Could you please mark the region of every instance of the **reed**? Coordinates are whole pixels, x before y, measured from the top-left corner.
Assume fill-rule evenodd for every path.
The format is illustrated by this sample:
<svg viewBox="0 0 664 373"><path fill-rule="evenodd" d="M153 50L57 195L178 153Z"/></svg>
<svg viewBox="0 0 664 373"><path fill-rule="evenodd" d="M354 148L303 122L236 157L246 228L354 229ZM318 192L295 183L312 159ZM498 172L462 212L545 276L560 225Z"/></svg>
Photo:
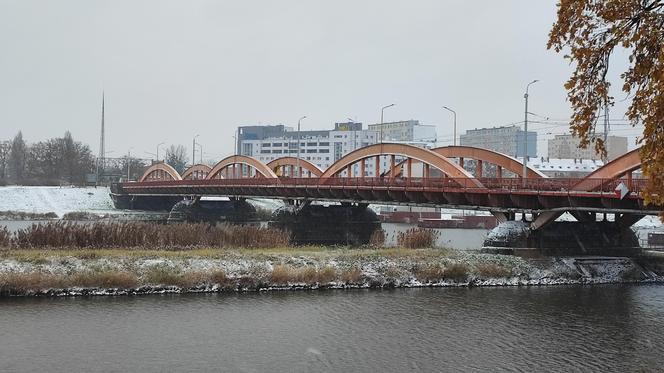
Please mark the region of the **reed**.
<svg viewBox="0 0 664 373"><path fill-rule="evenodd" d="M482 264L476 266L476 271L481 277L486 278L503 278L511 276L512 272L507 268L503 266L496 264Z"/></svg>
<svg viewBox="0 0 664 373"><path fill-rule="evenodd" d="M397 242L398 246L406 248L425 248L434 247L436 240L439 236L439 232L430 229L418 228L411 228L404 232L399 232L397 236Z"/></svg>
<svg viewBox="0 0 664 373"><path fill-rule="evenodd" d="M0 247L3 243L13 249L50 248L107 248L126 247L130 248L179 250L204 247L221 248L271 248L288 246L290 234L287 232L271 228L262 228L257 226L193 224L180 224L166 225L136 222L118 222L104 223L100 222L81 224L65 221L58 221L41 224L34 224L27 228L19 230L11 234L6 229L0 233Z"/></svg>

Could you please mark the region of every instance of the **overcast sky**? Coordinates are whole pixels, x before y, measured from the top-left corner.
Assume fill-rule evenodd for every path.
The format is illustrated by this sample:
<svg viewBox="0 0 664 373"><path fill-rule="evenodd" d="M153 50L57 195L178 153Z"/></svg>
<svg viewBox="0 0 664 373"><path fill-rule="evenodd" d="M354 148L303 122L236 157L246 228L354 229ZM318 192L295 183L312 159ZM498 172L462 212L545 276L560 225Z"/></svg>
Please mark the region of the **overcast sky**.
<svg viewBox="0 0 664 373"><path fill-rule="evenodd" d="M192 137L198 133L208 160L233 153L233 134L237 125L280 124L295 126L298 118L306 114L303 129L324 129L349 117L366 124L380 121L380 107L394 102L396 106L385 110L385 121L413 119L437 126L441 144L452 143L452 115L440 107L446 104L458 112L458 131L523 121L523 95L527 82L540 79L530 90L530 111L554 121L567 120L570 112L563 84L572 69L562 56L546 49L547 34L555 18L556 6L553 0L489 1L362 1L356 0L314 1L22 1L0 0L0 139L9 139L21 129L28 143L63 134L66 130L98 152L102 89L106 95L106 147L111 156L122 156L131 148L134 155L148 157L160 142L186 145L190 150ZM546 153L546 139L568 130L565 124L551 122L530 127L540 131L539 152ZM613 126L615 135L637 135L640 130L625 126ZM625 101L612 110L611 119L623 119ZM615 91L618 100L625 95Z"/></svg>

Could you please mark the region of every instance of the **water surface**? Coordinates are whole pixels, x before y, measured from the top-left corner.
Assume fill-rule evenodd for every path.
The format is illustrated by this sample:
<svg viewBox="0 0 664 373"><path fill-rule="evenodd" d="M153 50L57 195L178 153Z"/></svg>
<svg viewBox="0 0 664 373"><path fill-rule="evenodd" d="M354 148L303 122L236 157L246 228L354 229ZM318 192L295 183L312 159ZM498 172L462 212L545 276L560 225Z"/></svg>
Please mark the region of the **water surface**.
<svg viewBox="0 0 664 373"><path fill-rule="evenodd" d="M664 365L664 285L620 286L471 288L277 292L270 293L100 297L0 299L0 331L0 371L95 371L221 371L244 372L277 371L309 372L500 371L585 371L655 371Z"/></svg>

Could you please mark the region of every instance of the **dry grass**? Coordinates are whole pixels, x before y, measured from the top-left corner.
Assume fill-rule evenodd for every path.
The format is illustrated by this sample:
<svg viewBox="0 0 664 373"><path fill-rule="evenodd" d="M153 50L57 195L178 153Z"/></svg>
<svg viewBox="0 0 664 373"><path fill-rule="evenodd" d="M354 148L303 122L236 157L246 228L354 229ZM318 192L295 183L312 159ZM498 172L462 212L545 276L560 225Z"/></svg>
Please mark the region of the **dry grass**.
<svg viewBox="0 0 664 373"><path fill-rule="evenodd" d="M102 272L89 272L79 273L73 276L71 280L71 285L82 287L116 288L126 289L135 288L139 283L138 278L135 274L122 271L118 272L114 271L106 271Z"/></svg>
<svg viewBox="0 0 664 373"><path fill-rule="evenodd" d="M31 273L6 273L0 274L0 295L5 294L22 294L26 292L33 291L55 288L63 288L69 286L69 281L63 276L48 274L37 272L33 272Z"/></svg>
<svg viewBox="0 0 664 373"><path fill-rule="evenodd" d="M47 248L106 248L121 247L151 249L186 249L203 247L260 248L280 247L289 245L289 233L281 230L254 226L191 224L180 224L166 225L137 222L126 222L79 224L65 221L57 221L33 225L10 234L8 246L14 249Z"/></svg>
<svg viewBox="0 0 664 373"><path fill-rule="evenodd" d="M351 268L343 271L340 275L340 279L347 284L359 284L362 282L363 278L362 270L357 267L353 267Z"/></svg>
<svg viewBox="0 0 664 373"><path fill-rule="evenodd" d="M444 272L443 268L439 265L428 265L423 267L417 268L413 271L415 276L420 282L427 283L439 282L444 279Z"/></svg>
<svg viewBox="0 0 664 373"><path fill-rule="evenodd" d="M387 239L387 234L385 230L383 229L376 229L372 234L369 241L369 246L377 248L383 247Z"/></svg>
<svg viewBox="0 0 664 373"><path fill-rule="evenodd" d="M7 227L0 227L0 248L8 248L10 245L11 234L8 229Z"/></svg>
<svg viewBox="0 0 664 373"><path fill-rule="evenodd" d="M511 276L511 270L503 266L495 264L482 264L476 266L476 271L481 277L486 278L505 278Z"/></svg>
<svg viewBox="0 0 664 373"><path fill-rule="evenodd" d="M404 232L399 232L397 236L397 242L398 246L406 248L423 248L434 247L436 240L439 236L439 232L430 229L418 228L411 228Z"/></svg>
<svg viewBox="0 0 664 373"><path fill-rule="evenodd" d="M184 272L182 273L170 268L162 267L152 267L143 277L143 283L151 285L156 285L177 286L183 288L189 288L198 285L208 283L209 279L210 278L203 273L197 272Z"/></svg>
<svg viewBox="0 0 664 373"><path fill-rule="evenodd" d="M445 267L443 271L443 278L457 281L459 282L464 281L468 278L469 269L468 265L461 263L454 263Z"/></svg>
<svg viewBox="0 0 664 373"><path fill-rule="evenodd" d="M229 279L226 274L223 270L219 270L212 272L209 276L209 281L214 284L224 285L228 284L229 280Z"/></svg>
<svg viewBox="0 0 664 373"><path fill-rule="evenodd" d="M313 284L320 283L324 284L332 282L337 278L336 270L332 267L325 267L319 270L314 267L295 268L288 265L276 265L273 269L270 275L270 282L275 284L284 285L291 283L300 283Z"/></svg>

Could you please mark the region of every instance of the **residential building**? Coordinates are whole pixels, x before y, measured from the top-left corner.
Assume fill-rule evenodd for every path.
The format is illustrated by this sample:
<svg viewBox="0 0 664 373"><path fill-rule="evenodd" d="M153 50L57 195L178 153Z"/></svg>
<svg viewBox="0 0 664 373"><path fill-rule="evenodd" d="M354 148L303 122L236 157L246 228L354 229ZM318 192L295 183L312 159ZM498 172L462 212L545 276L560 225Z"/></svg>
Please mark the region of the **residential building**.
<svg viewBox="0 0 664 373"><path fill-rule="evenodd" d="M337 160L356 149L370 145L378 142L378 133L375 131L362 129L362 123L346 122L348 123L336 123L334 130L308 130L299 132L300 144L299 153L301 158L311 162L324 171L327 168ZM261 126L253 126L249 127L239 127L239 144L240 154L250 156L266 163L278 158L287 156L298 157L298 132L289 127L279 126L262 126L271 128L265 129L260 129ZM365 167L365 176L372 177L375 171L373 160L367 160ZM352 171L355 176L359 176L359 165L355 165Z"/></svg>
<svg viewBox="0 0 664 373"><path fill-rule="evenodd" d="M508 126L485 128L470 130L460 136L460 145L476 147L488 149L502 153L517 158L523 158L525 152L529 156L527 157L532 158L537 156L537 132L528 130L527 134L518 126L513 126ZM524 136L526 136L527 142L527 152L524 151Z"/></svg>
<svg viewBox="0 0 664 373"><path fill-rule="evenodd" d="M601 160L602 156L595 152L594 144L590 144L585 148L580 148L580 139L568 133L563 135L557 135L552 139L548 140L548 156L552 158L584 159L597 160ZM616 136L607 136L605 147L607 151L607 159L610 161L627 152L628 148L628 142L626 137Z"/></svg>
<svg viewBox="0 0 664 373"><path fill-rule="evenodd" d="M401 121L371 124L368 126L370 130L379 131L379 141L382 135L382 142L403 142L423 146L429 148L434 147L437 140L436 135L436 128L432 125L421 125L418 120Z"/></svg>
<svg viewBox="0 0 664 373"><path fill-rule="evenodd" d="M561 159L549 157L535 157L529 161L528 165L550 177L563 178L582 178L593 172L605 164L601 160L581 159Z"/></svg>

